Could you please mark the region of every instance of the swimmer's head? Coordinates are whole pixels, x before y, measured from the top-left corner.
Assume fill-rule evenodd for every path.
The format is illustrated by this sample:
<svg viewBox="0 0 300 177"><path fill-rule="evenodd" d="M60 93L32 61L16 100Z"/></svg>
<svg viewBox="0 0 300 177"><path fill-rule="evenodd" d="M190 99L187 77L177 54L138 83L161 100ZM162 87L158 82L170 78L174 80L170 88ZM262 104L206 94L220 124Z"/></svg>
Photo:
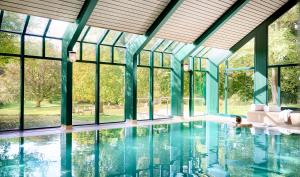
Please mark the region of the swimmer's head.
<svg viewBox="0 0 300 177"><path fill-rule="evenodd" d="M242 120L240 116L236 116L236 123L239 124L243 121Z"/></svg>

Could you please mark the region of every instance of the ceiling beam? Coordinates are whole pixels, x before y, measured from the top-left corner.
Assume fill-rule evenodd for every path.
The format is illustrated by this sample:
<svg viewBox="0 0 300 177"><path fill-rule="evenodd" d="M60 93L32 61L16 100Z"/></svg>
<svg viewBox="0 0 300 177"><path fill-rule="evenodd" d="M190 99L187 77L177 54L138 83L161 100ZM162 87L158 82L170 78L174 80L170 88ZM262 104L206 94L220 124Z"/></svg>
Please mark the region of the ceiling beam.
<svg viewBox="0 0 300 177"><path fill-rule="evenodd" d="M152 24L149 28L145 33L145 34L135 39L133 43L129 46L128 47L131 53L135 55L138 55L143 49L150 41L161 28L168 20L177 9L183 2L185 0L171 0L165 8Z"/></svg>
<svg viewBox="0 0 300 177"><path fill-rule="evenodd" d="M69 58L68 53L73 50L73 48L77 41L86 24L94 9L98 1L99 0L85 0L85 1L78 16L77 17L76 21L73 23L69 24L64 34L62 42L62 53L61 76L61 90L62 88L61 95L61 124L67 126L73 125L72 124L72 84L73 86L72 79L72 63L67 59Z"/></svg>
<svg viewBox="0 0 300 177"><path fill-rule="evenodd" d="M232 17L242 8L250 1L248 0L238 0L224 13L203 33L191 44L187 45L176 54L176 58L180 60L181 61L188 57L196 50L211 36L219 29Z"/></svg>
<svg viewBox="0 0 300 177"><path fill-rule="evenodd" d="M78 39L88 20L97 4L98 0L85 0L80 12L78 15L76 20L75 23L71 23L67 28L64 34L63 39L63 47L67 49L67 51L71 51L76 43Z"/></svg>
<svg viewBox="0 0 300 177"><path fill-rule="evenodd" d="M238 50L243 46L255 36L257 32L258 31L266 26L270 25L272 23L289 10L297 4L297 0L289 0L289 1L272 14L272 15L265 20L259 25L244 37L229 49L232 53L236 52Z"/></svg>

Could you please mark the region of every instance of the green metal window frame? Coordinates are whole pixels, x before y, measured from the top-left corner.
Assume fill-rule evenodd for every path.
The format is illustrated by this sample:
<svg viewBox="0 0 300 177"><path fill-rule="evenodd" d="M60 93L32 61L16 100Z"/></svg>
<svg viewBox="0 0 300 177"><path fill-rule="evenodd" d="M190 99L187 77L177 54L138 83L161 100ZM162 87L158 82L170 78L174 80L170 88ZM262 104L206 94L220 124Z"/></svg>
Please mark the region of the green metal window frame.
<svg viewBox="0 0 300 177"><path fill-rule="evenodd" d="M227 98L228 92L228 73L234 72L247 71L251 70L254 71L255 67L244 67L232 68L228 68L228 60L225 61L225 66L224 73L223 73L225 77L224 82L224 113L225 115L229 115L228 112L228 96ZM277 68L278 70L277 74L278 80L278 86L277 84L278 90L278 99L277 102L279 107L281 102L280 92L281 82L280 83L281 73L281 68L291 68L298 67L300 66L300 62L299 64L284 64L272 65L268 65L268 70L271 68ZM244 115L239 115L242 116L246 116Z"/></svg>
<svg viewBox="0 0 300 177"><path fill-rule="evenodd" d="M22 32L17 32L5 30L2 30L1 27L4 11L0 11L0 33L4 33L15 34L20 35L20 54L16 54L0 52L0 56L16 57L20 58L20 104L20 110L19 119L20 125L19 130L27 130L47 128L53 128L51 127L44 127L24 129L24 124L24 63L25 58L28 58L42 60L49 60L62 61L63 56L59 57L46 57L46 39L54 39L63 42L63 37L56 37L46 36L52 21L52 19L48 19L45 30L42 35L32 34L25 33L30 19L28 14L26 18L24 27ZM112 45L102 44L105 38L110 31L111 30L107 30L104 35L99 37L99 39L96 43L84 41L85 38L90 30L90 26L88 26L81 40L75 42L79 42L79 60L75 61L78 63L90 63L96 65L95 94L95 120L93 124L100 124L100 120L99 114L96 113L100 111L99 110L100 98L100 87L99 83L100 79L100 65L106 65L121 66L126 67L126 63L115 63L114 56L114 48L121 48L126 51L128 47L120 46L116 45L124 32L121 32L114 41ZM28 55L25 54L25 36L30 36L42 38L42 56ZM96 55L96 60L92 61L83 59L82 55L83 51L83 44L90 44L95 45L96 49L95 53ZM100 52L101 54L100 46L107 46L112 48L112 58L110 62L106 62L100 61ZM170 43L161 53L162 57L160 66L148 66L138 65L138 67L146 67L153 71L156 68L171 70L173 68L163 66L163 55L166 54L173 55L169 52L165 52L170 45ZM159 52L155 50L161 45L163 41L157 46L151 50L147 50L150 52L149 63L151 60L151 56L155 52ZM151 110L149 117L150 121L153 117L153 114ZM153 95L153 89L149 91L150 95ZM75 125L73 126L89 125L91 124L81 124L79 125ZM148 81L151 82L149 83L153 82L153 78ZM110 122L106 122L101 124L112 123ZM124 115L124 121L118 121L123 122L126 120ZM9 131L8 129L3 131ZM144 51L148 51L143 49L142 49Z"/></svg>

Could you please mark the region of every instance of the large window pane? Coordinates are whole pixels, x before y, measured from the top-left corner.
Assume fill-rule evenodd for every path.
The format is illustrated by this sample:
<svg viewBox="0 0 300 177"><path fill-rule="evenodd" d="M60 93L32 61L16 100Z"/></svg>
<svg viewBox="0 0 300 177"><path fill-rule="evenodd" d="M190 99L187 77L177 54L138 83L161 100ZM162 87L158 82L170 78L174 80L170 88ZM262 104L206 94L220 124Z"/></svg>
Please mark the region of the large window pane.
<svg viewBox="0 0 300 177"><path fill-rule="evenodd" d="M125 63L125 54L126 50L125 48L115 47L113 48L114 52L114 57L113 55L114 59L114 63Z"/></svg>
<svg viewBox="0 0 300 177"><path fill-rule="evenodd" d="M5 11L3 16L3 20L1 25L1 29L9 31L22 32L25 23L26 15L12 12L6 11Z"/></svg>
<svg viewBox="0 0 300 177"><path fill-rule="evenodd" d="M92 44L83 43L83 46L82 53L83 51L82 58L83 56L82 60L91 61L95 61L96 57L96 45Z"/></svg>
<svg viewBox="0 0 300 177"><path fill-rule="evenodd" d="M189 117L189 82L190 84L189 75L190 73L185 71L184 74L184 95L183 93L184 99L183 97L184 105L184 117Z"/></svg>
<svg viewBox="0 0 300 177"><path fill-rule="evenodd" d="M22 35L12 34L13 33L0 32L0 53L7 53L16 54L20 54L20 36Z"/></svg>
<svg viewBox="0 0 300 177"><path fill-rule="evenodd" d="M298 5L296 5L282 16L270 25L269 26L268 30L269 38L269 49L268 56L269 62L268 60L269 65L279 64L298 63L299 63L300 54L299 51L299 39L297 39L297 32L295 26L299 18L299 2ZM298 47L297 44L297 40L298 42Z"/></svg>
<svg viewBox="0 0 300 177"><path fill-rule="evenodd" d="M95 122L95 68L96 64L84 63L77 62L73 64L73 125L84 124L90 124Z"/></svg>
<svg viewBox="0 0 300 177"><path fill-rule="evenodd" d="M100 61L103 62L111 62L111 57L112 59L111 53L112 47L108 46L105 46L101 45L100 48Z"/></svg>
<svg viewBox="0 0 300 177"><path fill-rule="evenodd" d="M100 121L101 123L112 122L124 121L124 104L125 98L124 100L125 95L124 88L125 90L124 75L125 69L123 66L101 65L100 66L100 117Z"/></svg>
<svg viewBox="0 0 300 177"><path fill-rule="evenodd" d="M32 16L30 18L26 32L28 34L32 34L43 35L43 34L45 31L46 26L49 20L49 19L44 18L40 17Z"/></svg>
<svg viewBox="0 0 300 177"><path fill-rule="evenodd" d="M225 115L225 101L224 103L225 95L225 87L224 89L225 81L225 62L224 62L219 65L219 80L218 84L219 94L219 113L224 113Z"/></svg>
<svg viewBox="0 0 300 177"><path fill-rule="evenodd" d="M61 82L60 70L61 71L60 65L60 61L55 61L35 59L31 59L27 58L25 61L25 103L24 107L25 121L25 128L51 127L60 125L60 110L61 106L60 102L61 98L61 88L60 90Z"/></svg>
<svg viewBox="0 0 300 177"><path fill-rule="evenodd" d="M27 36L25 38L25 54L27 55L42 56L42 39L41 37Z"/></svg>
<svg viewBox="0 0 300 177"><path fill-rule="evenodd" d="M203 115L205 112L206 106L206 102L205 98L206 94L206 73L204 72L194 72L194 114L195 116L199 115Z"/></svg>
<svg viewBox="0 0 300 177"><path fill-rule="evenodd" d="M171 67L171 54L163 54L163 58L164 56L163 61L163 66L166 67Z"/></svg>
<svg viewBox="0 0 300 177"><path fill-rule="evenodd" d="M170 78L171 74L169 69L154 69L154 115L154 119L162 118L166 118L170 117L171 113L171 100L170 93L171 89Z"/></svg>
<svg viewBox="0 0 300 177"><path fill-rule="evenodd" d="M250 107L253 102L254 83L253 78L253 73L252 69L247 71L239 71L230 73L228 79L228 114L246 115L246 114L250 109Z"/></svg>
<svg viewBox="0 0 300 177"><path fill-rule="evenodd" d="M138 113L137 119L140 120L149 119L149 68L137 68L137 115Z"/></svg>
<svg viewBox="0 0 300 177"><path fill-rule="evenodd" d="M57 20L53 20L52 19L51 24L48 31L47 36L56 37L63 37L64 33L67 28L67 26L70 24L67 22Z"/></svg>
<svg viewBox="0 0 300 177"><path fill-rule="evenodd" d="M284 108L285 107L300 108L299 98L300 96L300 67L284 67L286 68L281 68L281 81L280 79L281 103Z"/></svg>
<svg viewBox="0 0 300 177"><path fill-rule="evenodd" d="M140 54L140 64L139 62L140 65L149 66L150 52L146 51L142 51Z"/></svg>
<svg viewBox="0 0 300 177"><path fill-rule="evenodd" d="M62 45L62 41L61 40L51 39L47 39L46 37L46 47L45 45L46 49L45 47L46 53L46 57L52 57L61 58ZM76 55L79 56L79 54Z"/></svg>
<svg viewBox="0 0 300 177"><path fill-rule="evenodd" d="M251 40L236 52L228 59L229 63L229 68L249 67L253 67L254 65L254 39Z"/></svg>
<svg viewBox="0 0 300 177"><path fill-rule="evenodd" d="M4 130L15 129L19 128L19 125L20 99L19 95L20 91L20 67L19 60L18 58L4 57L0 57L0 131Z"/></svg>
<svg viewBox="0 0 300 177"><path fill-rule="evenodd" d="M161 60L162 58L162 53L156 52L154 52L154 66L160 67L161 66L162 66Z"/></svg>

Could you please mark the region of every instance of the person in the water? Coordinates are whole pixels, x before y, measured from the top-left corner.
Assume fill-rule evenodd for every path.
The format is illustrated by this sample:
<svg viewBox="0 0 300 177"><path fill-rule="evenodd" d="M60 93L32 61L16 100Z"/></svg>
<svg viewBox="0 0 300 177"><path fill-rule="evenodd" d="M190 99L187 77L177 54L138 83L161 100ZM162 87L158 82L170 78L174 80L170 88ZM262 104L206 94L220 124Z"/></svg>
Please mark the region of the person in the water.
<svg viewBox="0 0 300 177"><path fill-rule="evenodd" d="M240 116L236 116L236 122L235 126L238 127L252 127L252 124L248 123L249 124L242 123L242 118Z"/></svg>

